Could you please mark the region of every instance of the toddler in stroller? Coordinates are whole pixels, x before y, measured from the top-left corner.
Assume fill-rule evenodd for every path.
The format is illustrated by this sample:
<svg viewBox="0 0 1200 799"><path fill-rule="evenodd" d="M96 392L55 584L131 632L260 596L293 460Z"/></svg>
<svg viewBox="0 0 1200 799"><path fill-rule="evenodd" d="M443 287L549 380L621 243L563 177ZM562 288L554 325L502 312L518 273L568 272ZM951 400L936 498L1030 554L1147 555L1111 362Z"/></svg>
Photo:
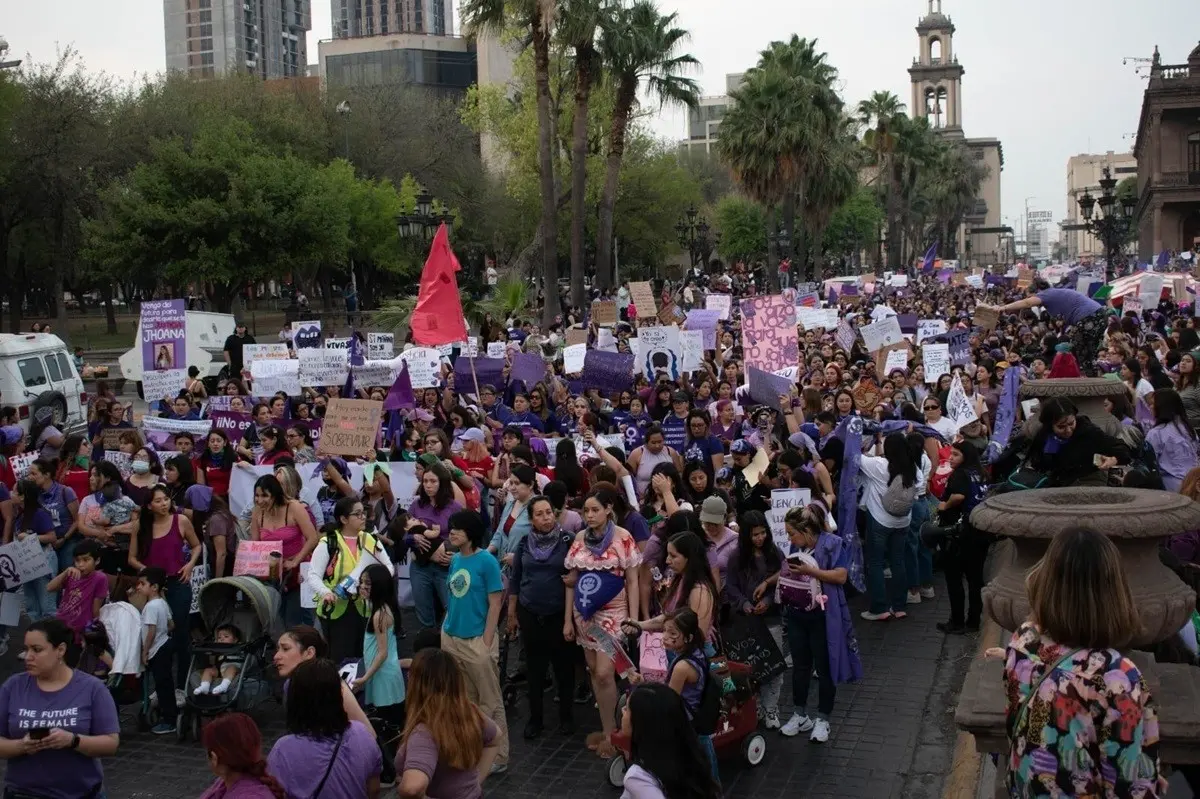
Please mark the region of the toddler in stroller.
<svg viewBox="0 0 1200 799"><path fill-rule="evenodd" d="M209 665L202 670L200 677L200 684L193 690L193 695L198 696L207 694L218 695L227 692L239 675L245 662L245 653L239 648L224 654L214 654L209 656ZM235 645L243 643L241 631L234 624L222 624L215 630L214 640L217 645ZM213 683L219 675L221 679L213 686Z"/></svg>

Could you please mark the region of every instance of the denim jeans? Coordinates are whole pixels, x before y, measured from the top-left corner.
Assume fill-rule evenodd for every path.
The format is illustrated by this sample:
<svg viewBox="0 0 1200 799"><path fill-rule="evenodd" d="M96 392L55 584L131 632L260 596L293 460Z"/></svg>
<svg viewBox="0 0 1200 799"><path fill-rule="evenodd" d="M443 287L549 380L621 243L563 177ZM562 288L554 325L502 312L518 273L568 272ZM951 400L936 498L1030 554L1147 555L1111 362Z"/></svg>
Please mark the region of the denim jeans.
<svg viewBox="0 0 1200 799"><path fill-rule="evenodd" d="M52 577L58 574L58 563L56 550L44 548L47 562L50 568L50 576L38 578L23 585L25 600L26 612L31 621L54 617L57 611L57 596L46 589Z"/></svg>
<svg viewBox="0 0 1200 799"><path fill-rule="evenodd" d="M867 538L868 563L867 582L871 612L877 614L889 611L905 611L908 585L905 567L905 545L909 527L889 528L879 523L868 513L867 518L868 533ZM892 575L890 593L884 575L885 558L891 565Z"/></svg>
<svg viewBox="0 0 1200 799"><path fill-rule="evenodd" d="M190 666L190 610L192 595L191 585L172 577L167 582L164 598L171 612L174 626L171 636L171 650L175 663L174 685L182 687L188 685L187 678Z"/></svg>
<svg viewBox="0 0 1200 799"><path fill-rule="evenodd" d="M315 609L300 607L301 592L298 588L289 590L283 594L280 607L280 612L285 629L299 625L314 626L315 618Z"/></svg>
<svg viewBox="0 0 1200 799"><path fill-rule="evenodd" d="M909 590L916 590L922 586L932 585L932 552L921 543L920 531L923 524L931 519L936 500L929 494L915 502L912 511L912 518L906 540L906 551L905 566Z"/></svg>
<svg viewBox="0 0 1200 799"><path fill-rule="evenodd" d="M444 611L448 606L448 568L434 564L422 565L414 561L410 562L410 580L414 604L421 627L427 629L436 628L438 621L438 604Z"/></svg>

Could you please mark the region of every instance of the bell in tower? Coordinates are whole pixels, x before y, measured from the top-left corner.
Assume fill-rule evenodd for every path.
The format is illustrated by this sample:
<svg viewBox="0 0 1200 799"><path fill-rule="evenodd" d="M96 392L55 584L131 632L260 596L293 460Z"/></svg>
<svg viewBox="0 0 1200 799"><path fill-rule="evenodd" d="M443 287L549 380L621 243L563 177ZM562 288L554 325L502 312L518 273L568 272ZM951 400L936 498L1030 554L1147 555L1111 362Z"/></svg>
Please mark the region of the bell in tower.
<svg viewBox="0 0 1200 799"><path fill-rule="evenodd" d="M953 49L954 24L943 12L941 0L928 0L928 13L917 25L919 55L909 70L912 86L910 107L914 116L924 115L932 128L951 136L962 137L961 86L964 69L958 62Z"/></svg>

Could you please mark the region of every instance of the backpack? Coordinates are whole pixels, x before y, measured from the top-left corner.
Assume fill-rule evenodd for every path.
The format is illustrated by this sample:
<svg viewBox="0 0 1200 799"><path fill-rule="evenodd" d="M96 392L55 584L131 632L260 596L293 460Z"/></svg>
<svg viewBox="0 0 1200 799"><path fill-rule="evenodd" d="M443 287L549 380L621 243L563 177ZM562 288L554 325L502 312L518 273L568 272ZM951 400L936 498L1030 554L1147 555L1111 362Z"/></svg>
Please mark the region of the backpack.
<svg viewBox="0 0 1200 799"><path fill-rule="evenodd" d="M894 516L905 516L910 513L917 496L917 483L915 479L911 486L905 487L901 476L897 475L888 485L882 497L881 504L886 512Z"/></svg>
<svg viewBox="0 0 1200 799"><path fill-rule="evenodd" d="M937 463L933 473L930 478L928 487L929 493L940 500L944 497L944 493L953 468L950 462L951 446L947 444L939 449Z"/></svg>
<svg viewBox="0 0 1200 799"><path fill-rule="evenodd" d="M704 680L704 685L702 689L700 699L691 721L694 731L699 735L711 735L716 732L720 718L721 700L721 681L713 674L707 659L701 662L688 657L684 659L700 672Z"/></svg>

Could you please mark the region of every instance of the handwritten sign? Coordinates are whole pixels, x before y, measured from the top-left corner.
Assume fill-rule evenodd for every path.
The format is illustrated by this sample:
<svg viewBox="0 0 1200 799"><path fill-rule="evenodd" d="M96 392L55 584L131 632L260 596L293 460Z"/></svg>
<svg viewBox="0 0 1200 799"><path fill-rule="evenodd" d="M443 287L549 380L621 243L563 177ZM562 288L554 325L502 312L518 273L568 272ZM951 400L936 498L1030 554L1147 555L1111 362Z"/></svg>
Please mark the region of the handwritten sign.
<svg viewBox="0 0 1200 799"><path fill-rule="evenodd" d="M618 320L618 314L617 303L614 301L602 301L598 300L593 302L591 318L592 323L598 326L612 326L616 324Z"/></svg>
<svg viewBox="0 0 1200 799"><path fill-rule="evenodd" d="M172 369L166 370L144 371L142 377L143 395L148 402L155 402L162 399L176 397L185 386L187 377L186 369Z"/></svg>
<svg viewBox="0 0 1200 799"><path fill-rule="evenodd" d="M904 339L900 328L899 321L896 316L888 316L869 325L863 326L860 330L867 352L874 352L887 346L899 343Z"/></svg>
<svg viewBox="0 0 1200 799"><path fill-rule="evenodd" d="M966 330L958 330L950 334L949 341L950 362L952 366L962 366L967 364L970 360L970 331Z"/></svg>
<svg viewBox="0 0 1200 799"><path fill-rule="evenodd" d="M666 375L672 380L677 380L680 376L683 355L680 340L680 330L676 325L660 327L644 327L639 330L639 362L642 367L642 371L652 383L661 375Z"/></svg>
<svg viewBox="0 0 1200 799"><path fill-rule="evenodd" d="M897 349L888 352L884 369L882 373L883 376L891 375L894 371L899 370L907 372L908 360L908 352L904 349Z"/></svg>
<svg viewBox="0 0 1200 799"><path fill-rule="evenodd" d="M686 330L679 333L682 352L682 369L686 372L691 372L701 368L703 362L704 340L705 331L700 330Z"/></svg>
<svg viewBox="0 0 1200 799"><path fill-rule="evenodd" d="M947 406L946 410L947 416L960 428L978 419L973 402L966 396L960 375L955 374L946 401Z"/></svg>
<svg viewBox="0 0 1200 799"><path fill-rule="evenodd" d="M15 456L9 457L9 464L17 480L24 479L27 475L30 467L35 460L39 457L39 453L35 451Z"/></svg>
<svg viewBox="0 0 1200 799"><path fill-rule="evenodd" d="M127 477L132 473L131 464L131 454L115 450L109 449L104 452L104 460L116 465L122 477Z"/></svg>
<svg viewBox="0 0 1200 799"><path fill-rule="evenodd" d="M127 428L110 427L106 427L101 430L101 445L106 450L115 450L119 449L120 443L120 438Z"/></svg>
<svg viewBox="0 0 1200 799"><path fill-rule="evenodd" d="M374 449L379 430L383 403L378 401L335 398L328 402L318 453L322 455L339 455L353 457L368 457Z"/></svg>
<svg viewBox="0 0 1200 799"><path fill-rule="evenodd" d="M247 575L265 579L273 577L272 570L273 565L282 560L282 541L257 541L247 540L238 542L237 555L234 565L234 576Z"/></svg>
<svg viewBox="0 0 1200 799"><path fill-rule="evenodd" d="M287 360L290 356L287 345L282 343L273 343L269 344L243 344L243 359L247 365L259 360Z"/></svg>
<svg viewBox="0 0 1200 799"><path fill-rule="evenodd" d="M950 348L948 344L927 344L922 346L922 356L924 368L925 380L927 384L936 384L941 375L950 373L951 368L950 355Z"/></svg>
<svg viewBox="0 0 1200 799"><path fill-rule="evenodd" d="M575 374L583 371L585 358L587 349L586 343L573 344L564 348L563 353L563 370L565 374Z"/></svg>
<svg viewBox="0 0 1200 799"><path fill-rule="evenodd" d="M916 342L919 345L927 339L935 337L946 333L947 329L946 321L942 319L923 319L918 321L917 325Z"/></svg>
<svg viewBox="0 0 1200 799"><path fill-rule="evenodd" d="M800 357L799 352L795 316L794 292L787 290L783 294L749 298L740 301L745 363L770 372L796 366Z"/></svg>
<svg viewBox="0 0 1200 799"><path fill-rule="evenodd" d="M52 571L43 548L36 535L26 535L22 539L0 546L0 591L6 591L38 578L50 576ZM22 532L19 517L16 523L15 532Z"/></svg>
<svg viewBox="0 0 1200 799"><path fill-rule="evenodd" d="M716 310L720 312L720 320L728 320L730 316L732 298L729 294L707 294L706 301L706 308L710 310Z"/></svg>
<svg viewBox="0 0 1200 799"><path fill-rule="evenodd" d="M394 334L390 333L372 332L367 334L367 358L375 360L388 360L394 357Z"/></svg>
<svg viewBox="0 0 1200 799"><path fill-rule="evenodd" d="M299 360L259 360L252 363L250 368L254 391L257 396L270 396L281 391L289 396L299 396L301 392L299 377Z"/></svg>
<svg viewBox="0 0 1200 799"><path fill-rule="evenodd" d="M414 389L421 388L438 387L440 378L441 353L435 348L415 347L403 352L399 357L408 365L411 384Z"/></svg>
<svg viewBox="0 0 1200 799"><path fill-rule="evenodd" d="M640 637L640 644L639 671L644 679L651 682L665 682L667 678L667 660L661 632L643 632Z"/></svg>
<svg viewBox="0 0 1200 799"><path fill-rule="evenodd" d="M297 350L298 362L298 379L301 385L311 387L344 385L347 379L349 369L347 351L343 350L329 350L322 348L303 348Z"/></svg>
<svg viewBox="0 0 1200 799"><path fill-rule="evenodd" d="M771 506L767 515L768 524L775 544L785 553L789 551L790 543L784 522L787 512L795 507L803 508L811 502L811 493L809 489L773 489L771 493Z"/></svg>
<svg viewBox="0 0 1200 799"><path fill-rule="evenodd" d="M572 327L565 330L565 340L566 346L581 345L586 345L588 341L588 331L585 329Z"/></svg>
<svg viewBox="0 0 1200 799"><path fill-rule="evenodd" d="M848 352L852 349L856 339L856 333L854 328L848 320L843 320L838 326L835 336L835 340L840 348Z"/></svg>
<svg viewBox="0 0 1200 799"><path fill-rule="evenodd" d="M332 350L343 350L348 352L350 342L350 338L346 337L344 338L327 338L324 342L324 348Z"/></svg>
<svg viewBox="0 0 1200 799"><path fill-rule="evenodd" d="M634 282L629 284L632 300L635 305L638 318L652 318L658 315L652 285L648 282Z"/></svg>
<svg viewBox="0 0 1200 799"><path fill-rule="evenodd" d="M489 359L501 359L505 358L506 344L503 342L488 342L486 352Z"/></svg>
<svg viewBox="0 0 1200 799"><path fill-rule="evenodd" d="M728 625L722 627L722 636L727 656L730 661L749 665L756 681L761 684L772 679L787 670L787 665L783 655L762 618L758 616L747 616L739 613L733 614Z"/></svg>

